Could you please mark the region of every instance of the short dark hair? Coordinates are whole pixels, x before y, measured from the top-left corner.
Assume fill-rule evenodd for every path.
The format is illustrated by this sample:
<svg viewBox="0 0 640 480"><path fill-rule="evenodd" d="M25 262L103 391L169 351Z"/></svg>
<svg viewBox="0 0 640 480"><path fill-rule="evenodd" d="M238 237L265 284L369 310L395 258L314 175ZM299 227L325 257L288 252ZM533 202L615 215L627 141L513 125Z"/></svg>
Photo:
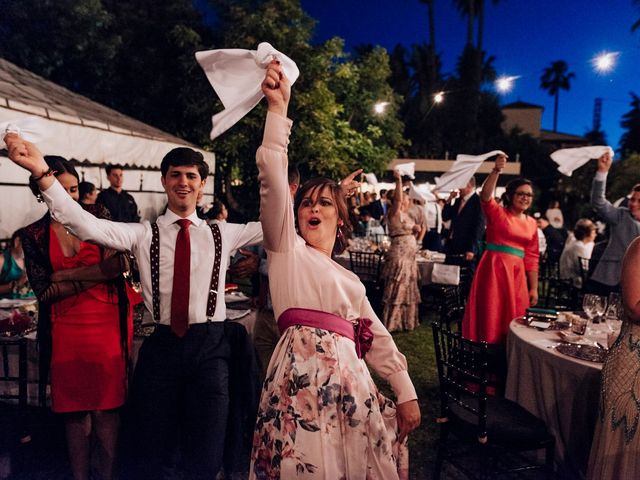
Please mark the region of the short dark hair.
<svg viewBox="0 0 640 480"><path fill-rule="evenodd" d="M349 218L349 210L344 196L339 185L334 181L330 179L322 177L317 177L306 182L297 190L294 201L294 210L296 217L302 201L307 195L313 196L314 193L322 191L325 187L329 187L332 197L335 202L338 217L343 223L343 227L338 226L339 234L334 245L333 253L338 254L343 252L347 246L346 238L350 235L352 228Z"/></svg>
<svg viewBox="0 0 640 480"><path fill-rule="evenodd" d="M115 169L118 169L123 170L123 166L119 164L109 164L105 167L105 171L107 176L110 175L111 171Z"/></svg>
<svg viewBox="0 0 640 480"><path fill-rule="evenodd" d="M226 207L223 202L217 199L215 200L214 200L211 208L209 214L210 218L214 219L218 217Z"/></svg>
<svg viewBox="0 0 640 480"><path fill-rule="evenodd" d="M530 185L533 189L533 184L529 179L523 178L517 178L513 180L506 184L505 191L501 198L502 202L505 207L509 207L513 201L513 197L515 193L518 188L524 185Z"/></svg>
<svg viewBox="0 0 640 480"><path fill-rule="evenodd" d="M574 237L578 240L582 240L590 235L592 231L596 228L592 221L586 218L582 218L577 221L574 228Z"/></svg>
<svg viewBox="0 0 640 480"><path fill-rule="evenodd" d="M202 181L205 180L209 174L209 166L204 160L203 154L190 148L184 147L179 147L173 149L165 155L161 163L161 176L165 178L170 166L195 166L198 170Z"/></svg>
<svg viewBox="0 0 640 480"><path fill-rule="evenodd" d="M288 184L291 185L299 185L300 183L301 177L300 172L298 168L295 164L289 164L288 167Z"/></svg>
<svg viewBox="0 0 640 480"><path fill-rule="evenodd" d="M94 184L90 182L85 181L81 181L78 186L79 196L79 200L82 202L86 197L88 195L93 192L96 188Z"/></svg>
<svg viewBox="0 0 640 480"><path fill-rule="evenodd" d="M45 155L44 159L48 166L48 167L52 169L56 178L64 173L68 173L74 176L79 181L79 175L70 161L61 156ZM30 178L29 181L29 187L34 196L41 201L42 197L37 182Z"/></svg>

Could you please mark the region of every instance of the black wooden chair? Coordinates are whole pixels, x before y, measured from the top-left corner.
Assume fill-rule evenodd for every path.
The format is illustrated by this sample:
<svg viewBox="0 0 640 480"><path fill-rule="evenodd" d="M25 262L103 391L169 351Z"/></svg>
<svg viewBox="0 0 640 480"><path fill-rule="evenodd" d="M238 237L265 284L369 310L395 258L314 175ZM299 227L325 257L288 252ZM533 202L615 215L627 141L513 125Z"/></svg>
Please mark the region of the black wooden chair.
<svg viewBox="0 0 640 480"><path fill-rule="evenodd" d="M440 416L437 420L441 428L434 474L434 479L439 479L444 461L448 462L470 478L487 478L502 474L510 474L538 469L544 471L548 478L553 478L555 440L543 422L516 403L505 398L488 396L487 391L491 386L489 345L484 342L475 342L462 338L459 332L453 332L443 323L432 324L440 387L441 409ZM522 453L545 449L545 464L539 464ZM450 435L456 436L455 442L449 439Z"/></svg>
<svg viewBox="0 0 640 480"><path fill-rule="evenodd" d="M366 289L368 298L371 303L373 308L376 313L380 311L382 303L383 283L381 279L382 263L382 252L378 251L374 252L354 251L350 251L350 269L360 278Z"/></svg>

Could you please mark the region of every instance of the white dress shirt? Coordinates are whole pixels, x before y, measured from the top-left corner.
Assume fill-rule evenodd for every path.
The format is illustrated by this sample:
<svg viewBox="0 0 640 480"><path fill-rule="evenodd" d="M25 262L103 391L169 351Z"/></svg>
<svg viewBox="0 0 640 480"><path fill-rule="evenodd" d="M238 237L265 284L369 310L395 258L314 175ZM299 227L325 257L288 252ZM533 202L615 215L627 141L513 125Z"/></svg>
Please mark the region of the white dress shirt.
<svg viewBox="0 0 640 480"><path fill-rule="evenodd" d="M56 180L53 185L42 193L54 219L66 226L71 232L83 241L89 241L119 251L131 252L136 258L140 274L143 298L147 309L153 311L150 259L150 246L152 238L152 230L150 222L136 223L122 223L99 219L87 212L69 196ZM191 250L190 267L189 324L206 322L207 303L213 267L215 249L211 230L205 221L198 218L195 210L188 218L193 224L189 227ZM175 222L182 218L168 209L165 214L158 217L160 256L159 263L160 279L159 283L160 297L160 324L170 325L171 299L173 280L173 269L176 239L180 227ZM218 294L215 313L211 321L224 321L226 317L224 297L225 273L227 269L231 251L249 245L262 242L262 230L259 221L246 224L219 224L222 238L220 277L217 283Z"/></svg>

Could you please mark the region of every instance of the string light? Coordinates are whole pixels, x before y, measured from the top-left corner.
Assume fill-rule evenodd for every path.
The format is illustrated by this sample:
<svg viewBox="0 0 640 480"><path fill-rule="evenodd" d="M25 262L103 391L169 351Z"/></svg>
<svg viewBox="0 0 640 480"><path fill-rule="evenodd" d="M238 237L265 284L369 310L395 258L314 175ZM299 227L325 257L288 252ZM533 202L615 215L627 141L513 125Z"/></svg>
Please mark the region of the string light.
<svg viewBox="0 0 640 480"><path fill-rule="evenodd" d="M433 99L434 103L439 104L443 102L444 100L444 92L440 91L441 92L435 93Z"/></svg>
<svg viewBox="0 0 640 480"><path fill-rule="evenodd" d="M389 102L377 102L374 106L374 112L377 114L383 114L386 108L389 104Z"/></svg>

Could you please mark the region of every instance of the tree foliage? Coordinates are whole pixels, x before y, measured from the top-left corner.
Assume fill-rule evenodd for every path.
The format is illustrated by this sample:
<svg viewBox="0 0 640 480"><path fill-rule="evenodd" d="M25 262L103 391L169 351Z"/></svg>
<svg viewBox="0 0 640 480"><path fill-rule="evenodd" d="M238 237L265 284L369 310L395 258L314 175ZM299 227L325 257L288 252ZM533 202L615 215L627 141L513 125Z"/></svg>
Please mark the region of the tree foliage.
<svg viewBox="0 0 640 480"><path fill-rule="evenodd" d="M623 115L621 123L621 126L626 130L621 137L620 142L620 149L625 157L633 153L640 153L640 97L633 93L631 93L632 100L631 103L631 110Z"/></svg>

